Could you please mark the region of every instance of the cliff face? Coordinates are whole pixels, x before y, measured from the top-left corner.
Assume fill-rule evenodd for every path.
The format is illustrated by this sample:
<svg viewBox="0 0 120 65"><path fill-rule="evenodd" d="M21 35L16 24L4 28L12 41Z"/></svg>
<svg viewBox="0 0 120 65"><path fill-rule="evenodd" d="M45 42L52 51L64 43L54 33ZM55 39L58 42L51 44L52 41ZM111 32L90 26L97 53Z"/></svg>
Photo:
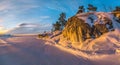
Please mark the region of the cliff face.
<svg viewBox="0 0 120 65"><path fill-rule="evenodd" d="M77 18L77 16L72 16L74 17L69 18L67 23L66 24L65 29L64 27L63 33L64 37L65 37L70 40L72 41L70 42L76 43L77 42L82 43L84 39L85 38L89 38L90 36L91 29L89 25L86 23L84 23L85 21L81 19Z"/></svg>
<svg viewBox="0 0 120 65"><path fill-rule="evenodd" d="M112 31L117 28L120 28L120 24L118 19L114 17L111 13L97 12L93 12L89 13L84 13L78 14L70 18L69 18L63 31L63 33L62 31L64 37L71 41L73 45L82 45L83 42L87 39L92 38L96 38L100 36L105 33L110 32L108 31Z"/></svg>

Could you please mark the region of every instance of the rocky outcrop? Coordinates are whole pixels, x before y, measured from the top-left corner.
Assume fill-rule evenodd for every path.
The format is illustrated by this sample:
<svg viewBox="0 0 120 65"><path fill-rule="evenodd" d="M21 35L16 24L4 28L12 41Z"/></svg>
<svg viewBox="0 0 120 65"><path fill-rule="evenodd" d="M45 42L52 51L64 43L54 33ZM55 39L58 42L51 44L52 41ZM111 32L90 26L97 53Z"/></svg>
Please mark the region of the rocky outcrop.
<svg viewBox="0 0 120 65"><path fill-rule="evenodd" d="M93 32L90 33L95 37L98 37L103 34L107 32L108 32L108 27L107 29L106 25L102 24L96 24L96 25L91 28L93 28Z"/></svg>
<svg viewBox="0 0 120 65"><path fill-rule="evenodd" d="M78 14L68 19L68 20L64 29L62 33L64 37L71 41L73 45L82 45L83 42L87 39L92 38L96 38L100 36L105 33L110 32L108 31L113 31L116 26L115 25L117 24L115 19L114 18L111 13L98 12L94 12L92 13L84 13Z"/></svg>
<svg viewBox="0 0 120 65"><path fill-rule="evenodd" d="M89 24L85 23L85 21L76 17L77 16L72 16L74 17L69 18L63 31L63 36L70 40L72 41L70 42L72 42L76 45L80 45L80 43L82 43L86 38L90 38L91 34L90 36L91 30L91 28ZM79 42L79 43L78 44L78 42Z"/></svg>

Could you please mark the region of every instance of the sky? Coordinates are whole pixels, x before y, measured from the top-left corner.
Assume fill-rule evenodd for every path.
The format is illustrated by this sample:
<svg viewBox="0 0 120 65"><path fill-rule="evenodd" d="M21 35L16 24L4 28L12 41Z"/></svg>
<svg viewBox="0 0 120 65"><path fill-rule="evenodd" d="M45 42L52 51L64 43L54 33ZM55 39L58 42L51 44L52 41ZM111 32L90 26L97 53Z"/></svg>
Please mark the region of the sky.
<svg viewBox="0 0 120 65"><path fill-rule="evenodd" d="M65 12L67 17L68 18L75 15L77 11L79 6L82 5L84 5L86 9L87 8L87 4L93 4L93 5L98 7L98 10L96 11L100 11L109 12L112 8L112 11L115 7L116 6L120 6L120 0L0 0L0 31L2 32L13 29L17 27L21 24L27 23L36 25L41 27L42 29L47 30L51 30L52 24L57 21L58 17L59 19L59 15L61 12ZM104 6L107 8L106 10L104 7Z"/></svg>

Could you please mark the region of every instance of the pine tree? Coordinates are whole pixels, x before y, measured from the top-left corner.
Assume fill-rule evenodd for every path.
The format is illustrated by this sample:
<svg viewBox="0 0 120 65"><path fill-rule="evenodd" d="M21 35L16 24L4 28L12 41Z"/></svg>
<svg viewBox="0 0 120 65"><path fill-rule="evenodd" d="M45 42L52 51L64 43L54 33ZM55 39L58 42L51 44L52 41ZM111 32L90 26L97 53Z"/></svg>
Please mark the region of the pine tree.
<svg viewBox="0 0 120 65"><path fill-rule="evenodd" d="M62 31L66 23L66 15L63 11L60 15L60 16L58 20L58 21L61 25L60 29L61 28Z"/></svg>
<svg viewBox="0 0 120 65"><path fill-rule="evenodd" d="M85 11L85 10L84 6L79 6L77 14L80 13L86 12Z"/></svg>
<svg viewBox="0 0 120 65"><path fill-rule="evenodd" d="M120 13L120 6L116 6L115 10L112 12L118 12L119 11Z"/></svg>
<svg viewBox="0 0 120 65"><path fill-rule="evenodd" d="M61 25L58 21L54 24L53 25L53 31L61 30L60 29Z"/></svg>
<svg viewBox="0 0 120 65"><path fill-rule="evenodd" d="M66 14L62 12L60 15L61 16L57 19L59 20L57 21L53 24L53 28L51 30L52 32L58 30L63 30L64 27L66 23Z"/></svg>
<svg viewBox="0 0 120 65"><path fill-rule="evenodd" d="M116 6L115 10L113 10L113 15L117 18L115 18L117 22L119 22L120 24L120 6Z"/></svg>
<svg viewBox="0 0 120 65"><path fill-rule="evenodd" d="M88 4L88 8L87 8L89 12L92 11L97 11L97 7L93 6L92 4Z"/></svg>

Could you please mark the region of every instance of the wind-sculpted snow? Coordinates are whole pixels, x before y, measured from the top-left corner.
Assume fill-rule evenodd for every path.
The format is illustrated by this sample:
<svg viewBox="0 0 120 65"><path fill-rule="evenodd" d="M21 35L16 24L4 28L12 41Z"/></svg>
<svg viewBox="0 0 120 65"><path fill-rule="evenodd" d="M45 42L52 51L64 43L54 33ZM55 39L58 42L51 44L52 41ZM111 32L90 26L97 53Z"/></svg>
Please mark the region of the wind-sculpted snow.
<svg viewBox="0 0 120 65"><path fill-rule="evenodd" d="M78 57L76 57L75 55L71 54L63 50L61 50L59 48L55 47L56 46L48 45L52 43L50 42L48 44L45 44L47 41L44 40L41 40L41 39L37 39L37 36L21 36L19 35L18 37L16 36L16 37L11 37L11 38L0 38L0 65L88 65L91 64L92 65L92 62L89 61L90 61L81 57L78 58ZM6 42L6 44L9 44L9 45L4 45L5 43L4 42ZM5 46L1 46L2 43L4 43L3 45ZM4 42L3 42L4 39Z"/></svg>
<svg viewBox="0 0 120 65"><path fill-rule="evenodd" d="M90 55L79 50L71 48L65 47L62 46L58 44L54 44L54 41L51 41L51 39L43 39L43 40L36 37L38 36L23 36L17 35L19 36L8 38L0 38L0 39L5 41L7 45L8 43L9 45L0 46L0 65L120 65L120 55L118 54L111 54L113 55L107 54L98 55L100 54L94 54ZM113 34L115 33L111 33L109 34ZM117 30L116 33L118 33ZM0 42L1 44L1 40Z"/></svg>
<svg viewBox="0 0 120 65"><path fill-rule="evenodd" d="M102 35L98 38L94 39L88 39L83 42L82 45L77 45L75 46L76 45L73 46L71 41L66 39L65 37L64 39L64 36L62 34L54 37L54 38L51 39L56 43L54 44L60 44L62 46L74 49L77 49L89 54L120 54L120 33L119 35L120 31L119 29L115 29L115 31L113 31L106 33ZM58 40L57 42L55 41ZM77 43L79 44L79 42Z"/></svg>
<svg viewBox="0 0 120 65"><path fill-rule="evenodd" d="M83 43L84 45L82 49L86 50L90 50L95 51L99 53L116 53L116 49L117 51L119 49L120 52L120 34L119 35L120 31L120 30L118 30L116 29L115 31L111 32L109 32L103 35L96 39L93 39L88 42L85 42L89 40L87 40Z"/></svg>

